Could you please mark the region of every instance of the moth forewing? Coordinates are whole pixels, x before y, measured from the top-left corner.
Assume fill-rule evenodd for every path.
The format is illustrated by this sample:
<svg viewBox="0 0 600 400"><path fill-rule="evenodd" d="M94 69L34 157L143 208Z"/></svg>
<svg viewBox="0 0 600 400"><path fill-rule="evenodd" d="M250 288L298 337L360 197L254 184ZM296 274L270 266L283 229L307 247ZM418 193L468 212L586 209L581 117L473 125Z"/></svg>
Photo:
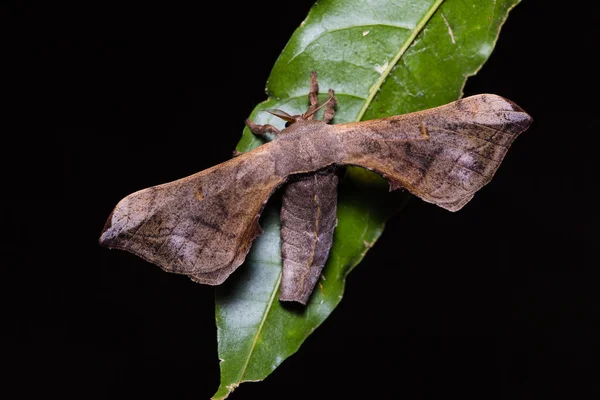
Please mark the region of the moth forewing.
<svg viewBox="0 0 600 400"><path fill-rule="evenodd" d="M392 189L402 187L424 200L452 211L458 211L473 197L474 193L490 181L514 139L529 126L532 118L512 102L496 95L484 94L470 97L439 107L415 113L369 121L334 126L344 138L344 151L342 163L361 166L377 172L390 181Z"/></svg>
<svg viewBox="0 0 600 400"><path fill-rule="evenodd" d="M294 175L310 173L336 165L355 165L375 171L389 180L391 189L402 187L424 200L452 211L461 209L478 190L490 181L514 139L531 124L531 117L512 102L496 95L484 94L466 98L440 107L404 115L350 124L328 125L321 121L299 119L279 134L276 140L235 158L186 178L133 193L119 203L109 217L99 242L105 246L129 251L170 272L185 274L197 282L214 285L221 283L242 264L254 239L259 235L258 218L272 193ZM288 267L284 299L305 302L318 276L315 270L298 278L297 270ZM320 244L315 240L306 252L320 262L331 243L325 239ZM326 204L316 200L310 219L321 221ZM313 224L309 235L318 238L322 232ZM311 187L313 197L320 185L319 181ZM318 264L306 263L308 271ZM324 229L333 229L331 223Z"/></svg>

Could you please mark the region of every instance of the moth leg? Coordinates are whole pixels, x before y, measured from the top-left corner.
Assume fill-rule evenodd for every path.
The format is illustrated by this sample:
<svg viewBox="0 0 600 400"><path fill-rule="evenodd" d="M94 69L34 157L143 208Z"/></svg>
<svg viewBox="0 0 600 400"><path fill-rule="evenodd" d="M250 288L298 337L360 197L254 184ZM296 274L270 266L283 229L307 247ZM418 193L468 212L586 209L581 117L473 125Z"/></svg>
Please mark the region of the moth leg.
<svg viewBox="0 0 600 400"><path fill-rule="evenodd" d="M310 105L306 113L308 115L314 112L318 107L318 96L319 88L317 79L317 75L316 71L311 71L311 78L309 94L309 101ZM315 115L311 115L308 119L313 119Z"/></svg>
<svg viewBox="0 0 600 400"><path fill-rule="evenodd" d="M337 100L336 100L334 91L333 89L329 89L329 99L325 107L324 113L323 120L325 123L329 123L333 120L335 113L335 109L337 104Z"/></svg>
<svg viewBox="0 0 600 400"><path fill-rule="evenodd" d="M232 158L238 157L239 156L243 154L243 152L238 151L234 149L232 153Z"/></svg>
<svg viewBox="0 0 600 400"><path fill-rule="evenodd" d="M280 132L277 128L269 124L261 125L255 124L255 123L248 119L247 118L246 123L246 124L254 135L259 136L265 138L268 133L275 135L279 134Z"/></svg>

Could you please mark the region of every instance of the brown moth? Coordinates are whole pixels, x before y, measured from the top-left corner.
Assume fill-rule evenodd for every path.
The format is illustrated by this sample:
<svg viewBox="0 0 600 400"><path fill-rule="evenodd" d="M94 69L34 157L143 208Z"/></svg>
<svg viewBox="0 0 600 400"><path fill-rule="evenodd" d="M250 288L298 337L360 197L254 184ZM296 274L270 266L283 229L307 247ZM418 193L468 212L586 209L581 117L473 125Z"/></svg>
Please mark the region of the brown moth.
<svg viewBox="0 0 600 400"><path fill-rule="evenodd" d="M138 191L120 201L109 217L100 238L101 245L131 252L169 272L184 274L199 283L219 285L242 264L255 238L262 233L258 220L267 201L276 189L289 181L284 193L283 230L290 227L299 234L290 233L283 246L284 258L294 261L284 265L280 299L306 302L319 276L331 244L329 236L335 226L335 213L328 202L335 198L337 179L334 168L338 166L355 165L374 171L388 180L391 191L402 187L422 199L451 211L458 211L492 178L514 139L530 125L532 118L513 102L493 94L476 95L438 107L408 114L354 123L329 125L335 106L333 91L326 106L324 121L312 119L316 109L316 76L312 76L309 112L294 117L276 109L271 112L287 121L289 126L279 132L272 126L247 123L255 134L276 133L275 139L249 152L183 179Z"/></svg>
<svg viewBox="0 0 600 400"><path fill-rule="evenodd" d="M306 304L320 276L328 257L333 241L333 235L337 222L337 198L338 174L335 167L329 167L312 174L300 174L291 177L283 187L281 211L281 255L283 264L279 298L283 301L295 301ZM318 98L319 89L316 72L312 70L309 95L309 108L302 118L312 120L319 109ZM336 102L333 90L329 88L329 99L320 107L325 107L322 121L329 124L334 118ZM267 132L278 136L279 130L270 125L257 125L248 119L246 123L254 134L268 139ZM273 114L283 119L290 125L302 116L292 116L280 110L268 110Z"/></svg>

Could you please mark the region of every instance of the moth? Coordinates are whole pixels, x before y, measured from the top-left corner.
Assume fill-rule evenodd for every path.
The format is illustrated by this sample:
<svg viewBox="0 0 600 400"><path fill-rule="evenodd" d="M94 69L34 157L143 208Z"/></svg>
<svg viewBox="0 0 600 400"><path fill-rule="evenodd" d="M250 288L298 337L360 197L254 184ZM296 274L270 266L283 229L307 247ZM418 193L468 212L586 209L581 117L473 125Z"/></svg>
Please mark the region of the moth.
<svg viewBox="0 0 600 400"><path fill-rule="evenodd" d="M283 186L282 217L282 258L284 262L279 300L307 303L326 261L337 221L336 212L338 175L337 168L350 165L362 167L380 174L389 181L390 191L403 188L423 200L455 212L470 201L474 194L491 180L515 138L530 126L532 119L524 110L509 100L495 94L480 94L427 110L374 120L341 124L329 124L334 116L336 104L334 91L330 89L328 100L319 107L316 72L311 74L308 111L301 115L290 115L280 110L268 110L274 115L286 121L286 127L280 131L271 125L258 125L248 120L247 124L253 133L261 136L274 135L274 140L222 163L187 177L133 193L120 201L109 216L99 241L103 246L129 251L169 272L188 275L196 283L220 285L242 264L254 241L262 232L258 222L266 202L279 187ZM323 120L314 119L316 112L324 106Z"/></svg>

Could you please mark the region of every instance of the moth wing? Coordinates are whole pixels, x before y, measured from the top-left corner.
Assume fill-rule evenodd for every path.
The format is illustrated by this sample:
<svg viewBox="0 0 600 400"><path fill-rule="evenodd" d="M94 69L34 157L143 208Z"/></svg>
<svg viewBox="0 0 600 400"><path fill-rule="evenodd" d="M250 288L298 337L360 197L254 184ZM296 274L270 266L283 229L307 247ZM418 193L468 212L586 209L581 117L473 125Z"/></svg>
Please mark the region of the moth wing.
<svg viewBox="0 0 600 400"><path fill-rule="evenodd" d="M189 275L194 281L214 285L222 283L244 260L254 239L262 233L258 220L265 204L272 193L285 179L274 175L274 163L269 143L261 147L206 170L182 179L136 192L121 200L110 215L100 238L100 244L110 248L125 250L161 267L165 271Z"/></svg>
<svg viewBox="0 0 600 400"><path fill-rule="evenodd" d="M356 165L378 172L389 180L391 190L402 187L424 200L435 204L451 211L458 211L472 198L475 193L490 181L513 141L519 134L527 129L532 121L531 117L514 103L500 96L489 94L483 94L470 97L439 107L419 112L353 124L335 125L346 146L342 163Z"/></svg>

